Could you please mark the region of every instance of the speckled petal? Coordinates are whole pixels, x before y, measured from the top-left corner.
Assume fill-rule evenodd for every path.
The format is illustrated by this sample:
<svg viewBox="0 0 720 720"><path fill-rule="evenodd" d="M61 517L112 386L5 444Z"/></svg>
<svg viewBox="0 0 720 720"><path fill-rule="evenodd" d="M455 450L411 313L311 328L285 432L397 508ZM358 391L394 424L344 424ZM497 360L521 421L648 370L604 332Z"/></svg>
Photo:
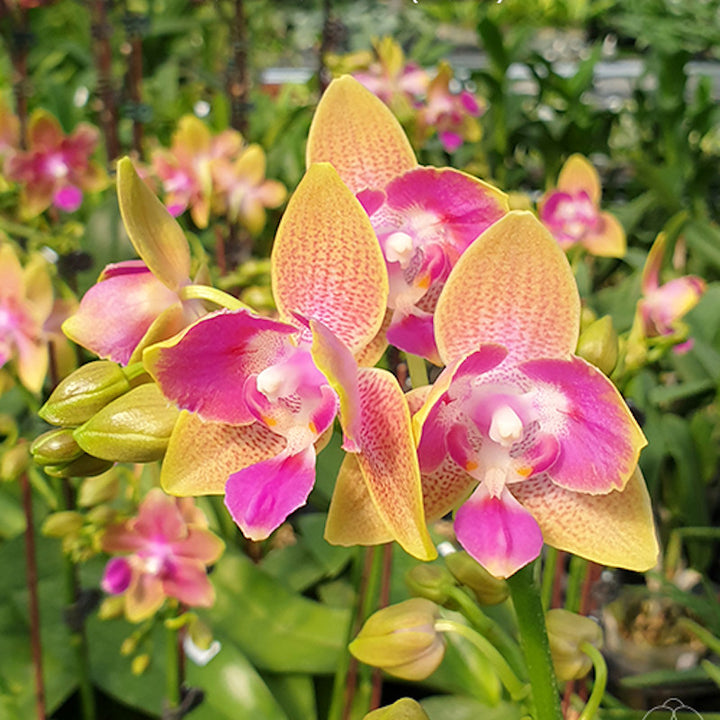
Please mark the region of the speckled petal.
<svg viewBox="0 0 720 720"><path fill-rule="evenodd" d="M601 186L599 176L593 165L583 156L579 154L573 154L567 160L560 172L557 185L558 189L565 192L576 193L584 191L596 207L599 205L601 197Z"/></svg>
<svg viewBox="0 0 720 720"><path fill-rule="evenodd" d="M381 189L394 177L417 165L415 155L402 127L385 104L353 78L349 76L344 76L333 81L326 90L317 108L309 132L307 147L307 163L328 162L334 166L347 186L355 193L367 188Z"/></svg>
<svg viewBox="0 0 720 720"><path fill-rule="evenodd" d="M563 357L576 348L579 328L580 301L574 278L566 257L546 228L530 212L512 211L486 230L464 253L452 271L438 302L435 314L435 333L440 356L446 364L479 347L481 343L496 343L506 347L514 360L532 357Z"/></svg>
<svg viewBox="0 0 720 720"><path fill-rule="evenodd" d="M291 198L278 229L271 257L273 294L282 317L291 321L295 314L322 321L354 354L371 341L381 327L387 305L388 283L386 267L372 224L358 202L329 164L312 165Z"/></svg>
<svg viewBox="0 0 720 720"><path fill-rule="evenodd" d="M230 475L247 466L276 456L285 449L286 441L258 423L242 426L202 421L196 414L182 412L173 430L161 469L161 484L168 493L179 496L192 496L224 493L226 481Z"/></svg>
<svg viewBox="0 0 720 720"><path fill-rule="evenodd" d="M538 521L546 543L603 565L644 572L652 568L657 561L658 548L649 496L640 470L636 469L623 491L614 491L605 495L591 495L569 491L557 486L545 476L511 485L511 491Z"/></svg>

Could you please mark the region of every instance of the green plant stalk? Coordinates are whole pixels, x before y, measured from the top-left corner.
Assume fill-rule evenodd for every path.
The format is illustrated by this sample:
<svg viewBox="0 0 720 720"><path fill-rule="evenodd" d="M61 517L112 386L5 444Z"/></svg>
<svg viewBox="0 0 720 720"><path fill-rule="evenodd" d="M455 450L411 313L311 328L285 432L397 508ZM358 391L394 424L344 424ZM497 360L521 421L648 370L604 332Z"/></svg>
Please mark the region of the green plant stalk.
<svg viewBox="0 0 720 720"><path fill-rule="evenodd" d="M532 696L534 707L534 720L562 720L562 716L556 678L554 673L540 594L534 575L536 561L519 570L507 580L516 613L521 643L525 656L528 673L532 690Z"/></svg>
<svg viewBox="0 0 720 720"><path fill-rule="evenodd" d="M166 682L165 699L166 707L171 710L178 707L180 703L180 664L178 634L178 628L173 626L168 627L166 623Z"/></svg>
<svg viewBox="0 0 720 720"><path fill-rule="evenodd" d="M435 622L434 629L438 632L453 632L463 637L472 643L492 664L500 680L515 702L527 697L530 687L519 679L505 659L493 644L484 637L470 627L452 620L442 619Z"/></svg>
<svg viewBox="0 0 720 720"><path fill-rule="evenodd" d="M456 587L449 590L449 597L457 603L461 612L484 637L493 644L508 662L516 674L524 674L525 670L522 652L517 644L504 630L501 626L483 612L462 589Z"/></svg>
<svg viewBox="0 0 720 720"><path fill-rule="evenodd" d="M593 687L591 695L581 713L578 717L578 720L592 720L595 718L606 689L608 674L607 664L601 652L594 646L587 642L580 644L580 650L589 656L593 663L595 675Z"/></svg>
<svg viewBox="0 0 720 720"><path fill-rule="evenodd" d="M552 595L558 556L558 552L556 548L546 547L542 574L541 597L543 608L546 612L550 608L552 600Z"/></svg>
<svg viewBox="0 0 720 720"><path fill-rule="evenodd" d="M580 612L580 608L583 582L588 570L588 561L576 556L571 556L568 571L565 608L573 612Z"/></svg>
<svg viewBox="0 0 720 720"><path fill-rule="evenodd" d="M412 387L414 389L428 385L429 383L426 364L424 359L416 355L409 353L405 353L405 356Z"/></svg>

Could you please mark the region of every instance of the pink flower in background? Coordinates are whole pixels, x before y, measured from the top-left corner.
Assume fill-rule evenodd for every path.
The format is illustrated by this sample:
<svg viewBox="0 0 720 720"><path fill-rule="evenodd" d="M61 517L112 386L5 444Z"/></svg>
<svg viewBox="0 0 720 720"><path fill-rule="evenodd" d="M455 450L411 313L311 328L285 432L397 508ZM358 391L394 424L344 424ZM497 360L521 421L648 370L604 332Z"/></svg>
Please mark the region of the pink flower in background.
<svg viewBox="0 0 720 720"><path fill-rule="evenodd" d="M612 214L600 210L601 188L598 173L583 155L575 154L568 159L562 169L558 178L557 188L546 193L539 204L539 217L565 251L578 243L595 256L622 257L626 249L626 239L624 229Z"/></svg>
<svg viewBox="0 0 720 720"><path fill-rule="evenodd" d="M465 142L477 142L481 136L481 130L476 118L482 114L484 108L475 95L466 89L454 94L450 89L450 83L453 78L453 72L449 65L443 62L439 66L436 76L429 84L425 106L420 109L419 124L425 133L435 129L443 146L447 152L454 152Z"/></svg>
<svg viewBox="0 0 720 720"><path fill-rule="evenodd" d="M580 302L570 266L552 238L530 213L511 212L488 229L457 262L437 304L435 328L438 350L447 367L433 387L419 390L417 403L426 398L415 418L427 518L439 517L458 506L454 522L457 538L470 555L496 576L507 577L539 556L543 542L607 565L647 571L655 562L657 549L649 501L636 461L646 440L615 386L595 367L572 354L577 342Z"/></svg>
<svg viewBox="0 0 720 720"><path fill-rule="evenodd" d="M38 215L52 205L66 212L75 212L82 202L84 192L94 192L106 188L108 179L103 169L91 159L99 140L99 134L96 128L87 124L80 124L71 135L65 135L57 120L46 111L38 110L31 117L28 129L28 151L15 150L7 155L4 166L4 172L7 178L21 185L21 203L20 210L22 219L29 219Z"/></svg>
<svg viewBox="0 0 720 720"><path fill-rule="evenodd" d="M207 576L207 566L217 562L224 549L224 543L209 530L204 516L190 499L179 500L169 497L158 488L153 488L140 504L137 516L119 524L109 525L102 537L101 544L104 552L125 554L108 561L102 580L102 588L108 593L125 595L125 610L128 621L138 622L152 616L162 605L166 598L173 598L190 607L208 607L213 605L215 594Z"/></svg>

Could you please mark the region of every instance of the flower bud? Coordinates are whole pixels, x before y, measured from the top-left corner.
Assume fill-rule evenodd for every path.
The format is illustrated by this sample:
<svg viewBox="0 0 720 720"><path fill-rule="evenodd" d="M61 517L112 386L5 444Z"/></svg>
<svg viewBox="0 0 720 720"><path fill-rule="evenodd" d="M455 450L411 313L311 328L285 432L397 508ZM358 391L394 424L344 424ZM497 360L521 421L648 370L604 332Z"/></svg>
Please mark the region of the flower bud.
<svg viewBox="0 0 720 720"><path fill-rule="evenodd" d="M84 523L84 518L80 513L73 511L61 511L50 514L45 520L41 530L42 534L48 537L62 538L67 535L77 533L82 527Z"/></svg>
<svg viewBox="0 0 720 720"><path fill-rule="evenodd" d="M77 502L80 507L92 507L113 500L117 495L119 484L118 475L114 472L108 472L97 476L86 478L79 487Z"/></svg>
<svg viewBox="0 0 720 720"><path fill-rule="evenodd" d="M125 597L121 595L111 595L103 599L98 608L98 619L105 620L120 618L124 613L125 603Z"/></svg>
<svg viewBox="0 0 720 720"><path fill-rule="evenodd" d="M107 404L122 395L130 389L130 383L122 368L115 363L105 360L100 360L83 365L59 383L39 412L40 417L52 424L69 427L75 427L87 421Z"/></svg>
<svg viewBox="0 0 720 720"><path fill-rule="evenodd" d="M108 505L100 504L88 511L86 517L88 522L96 526L104 527L115 520L117 514L116 510Z"/></svg>
<svg viewBox="0 0 720 720"><path fill-rule="evenodd" d="M54 465L49 465L44 467L44 472L52 477L88 477L102 474L111 468L113 463L87 454L83 454L78 458L69 463Z"/></svg>
<svg viewBox="0 0 720 720"><path fill-rule="evenodd" d="M36 464L43 466L50 465L60 465L72 462L84 454L73 437L72 430L65 428L59 428L44 433L36 438L31 444L30 451Z"/></svg>
<svg viewBox="0 0 720 720"><path fill-rule="evenodd" d="M456 583L452 575L441 565L422 564L414 567L406 574L405 581L408 588L414 596L428 599L440 605L444 605L447 601L451 589L455 587Z"/></svg>
<svg viewBox="0 0 720 720"><path fill-rule="evenodd" d="M429 720L428 716L417 701L409 698L402 698L391 705L386 707L376 709L365 716L362 720Z"/></svg>
<svg viewBox="0 0 720 720"><path fill-rule="evenodd" d="M150 663L150 654L144 653L133 658L131 662L131 671L133 675L138 676L143 674L147 669Z"/></svg>
<svg viewBox="0 0 720 720"><path fill-rule="evenodd" d="M563 681L582 678L592 669L592 659L579 648L585 641L598 648L602 647L603 639L602 630L598 624L590 618L562 609L550 609L546 615L546 625L553 663L558 680Z"/></svg>
<svg viewBox="0 0 720 720"><path fill-rule="evenodd" d="M179 411L168 402L155 383L147 383L135 388L107 405L84 424L74 431L74 436L80 447L90 454L110 461L142 463L160 459L164 454Z"/></svg>
<svg viewBox="0 0 720 720"><path fill-rule="evenodd" d="M610 317L606 315L590 324L581 334L578 343L576 354L594 365L608 376L617 365L618 353L618 337Z"/></svg>
<svg viewBox="0 0 720 720"><path fill-rule="evenodd" d="M415 598L380 610L369 617L357 637L349 646L350 652L359 660L367 664L381 668L390 674L408 680L421 680L427 678L439 665L444 655L445 648L442 636L434 630L434 625L439 609L436 604L423 598Z"/></svg>
<svg viewBox="0 0 720 720"><path fill-rule="evenodd" d="M5 481L13 481L20 477L27 469L30 462L29 444L26 442L21 442L10 447L4 452L0 458L0 480Z"/></svg>
<svg viewBox="0 0 720 720"><path fill-rule="evenodd" d="M214 640L212 632L207 624L197 618L194 618L189 627L188 633L196 647L201 650L205 650L209 649Z"/></svg>
<svg viewBox="0 0 720 720"><path fill-rule="evenodd" d="M479 604L486 606L500 604L508 597L509 591L506 581L492 575L464 551L449 554L445 558L446 565L457 581L472 590Z"/></svg>

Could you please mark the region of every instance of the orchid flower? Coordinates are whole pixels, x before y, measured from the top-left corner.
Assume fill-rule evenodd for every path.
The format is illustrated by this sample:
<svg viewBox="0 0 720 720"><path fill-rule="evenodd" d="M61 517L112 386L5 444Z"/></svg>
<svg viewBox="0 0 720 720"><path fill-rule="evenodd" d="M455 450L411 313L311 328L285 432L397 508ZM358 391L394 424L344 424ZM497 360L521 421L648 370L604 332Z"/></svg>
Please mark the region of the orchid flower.
<svg viewBox="0 0 720 720"><path fill-rule="evenodd" d="M35 217L52 205L66 212L75 212L82 202L84 191L94 192L104 189L107 184L107 177L100 165L90 159L98 143L99 134L96 128L87 124L80 124L71 135L65 136L58 121L46 111L38 110L31 116L28 129L28 151L17 150L8 154L4 166L4 172L7 178L21 184L21 217L25 220Z"/></svg>
<svg viewBox="0 0 720 720"><path fill-rule="evenodd" d="M217 161L236 156L243 144L242 136L234 130L227 130L213 137L205 124L193 115L185 115L179 120L178 127L173 135L170 150L156 150L152 156L153 170L162 181L165 194L165 200L172 215L177 216L189 208L192 220L199 229L207 227L214 193L213 166Z"/></svg>
<svg viewBox="0 0 720 720"><path fill-rule="evenodd" d="M578 292L566 257L532 213L513 211L486 231L457 262L437 304L435 328L438 349L447 368L432 387L418 390L411 404L422 405L414 417L427 518L438 518L457 506L454 521L456 536L466 551L495 576L507 577L539 555L543 542L605 565L647 571L656 561L657 549L649 498L636 462L646 440L615 386L596 368L573 354L578 338L580 307Z"/></svg>
<svg viewBox="0 0 720 720"><path fill-rule="evenodd" d="M307 162L330 162L351 191L355 193L368 214L383 251L390 281L388 304L390 317L387 340L401 349L440 364L433 333L433 311L443 285L456 261L481 232L501 217L508 210L507 197L495 188L457 170L418 166L410 144L401 127L387 107L351 77L345 76L332 82L320 101L309 133Z"/></svg>
<svg viewBox="0 0 720 720"><path fill-rule="evenodd" d="M108 526L100 540L104 552L125 554L108 561L101 584L106 592L125 596L125 614L130 622L138 622L150 617L161 607L166 598L173 598L190 607L210 607L215 600L214 590L207 576L207 566L217 562L224 549L224 543L208 529L204 514L196 507L191 499L178 499L169 497L158 488L152 488L140 504L137 516L121 523Z"/></svg>
<svg viewBox="0 0 720 720"><path fill-rule="evenodd" d="M156 341L170 337L204 313L199 301L186 298L183 294L191 282L189 277L191 262L189 246L181 228L137 174L127 157L118 162L118 196L122 217L131 242L142 259L110 264L102 272L97 283L86 292L76 313L65 321L62 329L70 339L103 357L125 365L139 360L144 347Z"/></svg>
<svg viewBox="0 0 720 720"><path fill-rule="evenodd" d="M293 195L279 227L272 254L272 285L280 320L261 317L245 310L221 311L204 317L170 340L146 349L143 362L167 398L184 410L173 431L162 467L161 482L167 491L177 495L225 494L225 505L245 535L254 540L264 539L305 501L314 483L316 451L323 445L339 412L345 444L367 499L373 504L386 532L412 554L428 559L434 552L424 523L419 475L407 405L396 379L386 371L359 367L355 359L378 334L385 312L388 281L382 256L367 215L330 165L312 165ZM328 540L343 543L328 530Z"/></svg>
<svg viewBox="0 0 720 720"><path fill-rule="evenodd" d="M420 112L419 123L421 128L425 130L436 129L443 148L448 152L455 152L465 141L474 142L480 141L481 129L476 119L485 109L469 90L462 90L458 93L451 92L450 83L453 78L453 71L447 63L441 62L436 75L429 84L426 105Z"/></svg>
<svg viewBox="0 0 720 720"><path fill-rule="evenodd" d="M32 392L39 392L44 382L49 362L47 325L54 309L53 290L45 262L39 255L33 256L23 268L13 247L8 243L0 241L0 368L12 361L21 383Z"/></svg>
<svg viewBox="0 0 720 720"><path fill-rule="evenodd" d="M544 195L539 204L539 217L565 251L578 243L593 255L609 257L623 257L626 250L626 238L624 229L612 214L600 210L601 188L599 176L596 170L586 158L578 154L570 156L561 170L558 178L557 187Z"/></svg>

